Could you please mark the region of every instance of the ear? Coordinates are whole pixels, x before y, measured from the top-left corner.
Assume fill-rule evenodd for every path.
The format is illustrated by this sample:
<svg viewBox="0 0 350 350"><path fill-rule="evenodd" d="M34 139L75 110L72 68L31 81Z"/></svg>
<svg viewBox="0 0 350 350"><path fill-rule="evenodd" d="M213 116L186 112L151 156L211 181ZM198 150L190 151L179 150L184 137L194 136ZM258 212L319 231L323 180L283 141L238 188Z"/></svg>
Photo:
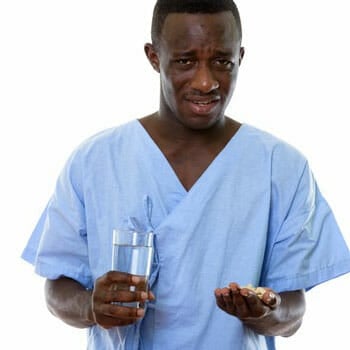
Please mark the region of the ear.
<svg viewBox="0 0 350 350"><path fill-rule="evenodd" d="M243 47L240 48L239 64L240 66L241 64L241 63L245 54L245 48Z"/></svg>
<svg viewBox="0 0 350 350"><path fill-rule="evenodd" d="M153 45L149 43L146 43L144 47L144 50L147 57L154 70L156 70L159 74L160 70L160 64L158 55Z"/></svg>

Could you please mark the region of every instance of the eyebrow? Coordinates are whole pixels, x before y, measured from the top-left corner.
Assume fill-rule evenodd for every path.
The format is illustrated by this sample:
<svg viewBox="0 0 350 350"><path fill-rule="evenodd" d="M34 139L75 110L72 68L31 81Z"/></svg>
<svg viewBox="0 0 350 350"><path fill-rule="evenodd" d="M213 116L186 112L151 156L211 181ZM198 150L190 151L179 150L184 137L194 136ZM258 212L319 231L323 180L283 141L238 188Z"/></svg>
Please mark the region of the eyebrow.
<svg viewBox="0 0 350 350"><path fill-rule="evenodd" d="M221 56L230 56L230 57L234 55L233 50L217 50L216 53L217 54Z"/></svg>
<svg viewBox="0 0 350 350"><path fill-rule="evenodd" d="M177 51L175 51L171 54L174 56L191 57L196 56L197 53L196 50L187 50L189 51L183 50L184 51L179 50ZM215 55L227 57L231 57L234 55L233 50L227 49L229 50L215 50L214 53Z"/></svg>

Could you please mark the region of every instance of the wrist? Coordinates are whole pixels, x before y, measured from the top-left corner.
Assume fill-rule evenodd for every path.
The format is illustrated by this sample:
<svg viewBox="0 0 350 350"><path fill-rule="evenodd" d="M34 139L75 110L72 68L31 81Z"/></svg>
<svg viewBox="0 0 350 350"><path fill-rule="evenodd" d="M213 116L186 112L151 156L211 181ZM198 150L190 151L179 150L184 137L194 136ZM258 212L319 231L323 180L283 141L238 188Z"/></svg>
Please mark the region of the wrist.
<svg viewBox="0 0 350 350"><path fill-rule="evenodd" d="M81 317L84 322L88 327L96 324L95 318L94 316L93 309L92 304L93 306L92 297L92 292L91 290L87 290L83 293L82 304L80 304L86 306L82 308L82 313Z"/></svg>
<svg viewBox="0 0 350 350"><path fill-rule="evenodd" d="M251 329L255 332L266 336L275 336L275 328L278 327L279 323L279 319L277 315L275 310L267 310L263 315L256 317L248 317L241 319L241 322L247 327Z"/></svg>

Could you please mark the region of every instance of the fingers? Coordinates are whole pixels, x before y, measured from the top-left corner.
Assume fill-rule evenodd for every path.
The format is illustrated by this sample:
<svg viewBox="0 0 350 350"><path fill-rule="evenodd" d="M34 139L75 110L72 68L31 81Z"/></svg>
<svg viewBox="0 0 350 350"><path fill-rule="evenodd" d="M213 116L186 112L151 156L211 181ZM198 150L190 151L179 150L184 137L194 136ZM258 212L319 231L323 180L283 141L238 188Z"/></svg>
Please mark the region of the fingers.
<svg viewBox="0 0 350 350"><path fill-rule="evenodd" d="M96 280L94 291L95 299L101 300L105 303L118 302L130 302L137 301L144 302L147 300L154 300L155 298L152 292L148 291L146 280L144 277L129 274L116 271L110 271Z"/></svg>
<svg viewBox="0 0 350 350"><path fill-rule="evenodd" d="M144 277L121 272L117 271L109 271L104 275L97 280L98 283L106 285L116 284L133 285L131 286L145 285L146 281Z"/></svg>
<svg viewBox="0 0 350 350"><path fill-rule="evenodd" d="M265 288L265 292L262 296L258 296L255 292L247 288L242 288L236 283L230 283L229 286L224 288L215 290L215 294L217 305L224 311L241 319L254 317L255 318L264 316L278 306L280 302L280 296L269 288Z"/></svg>
<svg viewBox="0 0 350 350"><path fill-rule="evenodd" d="M115 304L101 304L98 309L95 313L96 322L102 327L106 329L117 326L123 326L133 324L144 316L144 309L139 308L135 308L125 307Z"/></svg>
<svg viewBox="0 0 350 350"><path fill-rule="evenodd" d="M105 316L116 317L117 317L124 320L130 319L128 320L133 320L133 321L144 316L144 310L145 309L128 307L116 304L102 304L99 311Z"/></svg>
<svg viewBox="0 0 350 350"><path fill-rule="evenodd" d="M153 301L156 299L155 296L152 291L149 291L148 294L148 300Z"/></svg>
<svg viewBox="0 0 350 350"><path fill-rule="evenodd" d="M265 316L269 309L253 291L244 288L242 289L241 289L240 293L243 297L247 306L246 313L240 314L240 318L259 317Z"/></svg>
<svg viewBox="0 0 350 350"><path fill-rule="evenodd" d="M252 315L252 310L251 310L255 303L255 297L254 295L250 295L248 291L248 294L247 291L243 289L239 289L234 292L235 298L236 308L236 312L238 317L241 318L250 317L248 316Z"/></svg>
<svg viewBox="0 0 350 350"><path fill-rule="evenodd" d="M266 291L263 295L261 299L264 303L264 304L268 306L272 309L274 309L278 306L279 306L281 302L281 298L279 294L272 291L271 289L267 288L266 287Z"/></svg>
<svg viewBox="0 0 350 350"><path fill-rule="evenodd" d="M221 293L221 288L220 290L219 288L215 290L214 295L215 293L216 302L219 308L223 309L225 312L225 305L222 294Z"/></svg>
<svg viewBox="0 0 350 350"><path fill-rule="evenodd" d="M94 289L92 295L92 310L96 323L102 327L107 329L111 327L127 325L132 324L144 316L145 310L142 308L147 300L155 300L154 294L150 291L147 291L146 279L141 276L137 276L116 271L110 271L96 280ZM133 307L133 304L125 305L121 303L134 303L140 307Z"/></svg>
<svg viewBox="0 0 350 350"><path fill-rule="evenodd" d="M145 302L148 298L149 294L143 291L136 291L132 292L127 289L120 289L122 290L116 289L117 290L112 289L114 290L109 290L105 291L103 299L105 303L121 302L123 303L139 301L140 302Z"/></svg>
<svg viewBox="0 0 350 350"><path fill-rule="evenodd" d="M217 304L220 308L228 313L237 317L244 317L249 314L248 304L247 303L244 296L240 292L239 286L235 284L231 286L220 289L215 289L215 293Z"/></svg>
<svg viewBox="0 0 350 350"><path fill-rule="evenodd" d="M233 301L233 297L232 292L229 288L225 287L227 288L218 289L215 291L215 295L217 300L217 305L222 309L228 313L232 315L235 315L236 310L235 309L235 305Z"/></svg>

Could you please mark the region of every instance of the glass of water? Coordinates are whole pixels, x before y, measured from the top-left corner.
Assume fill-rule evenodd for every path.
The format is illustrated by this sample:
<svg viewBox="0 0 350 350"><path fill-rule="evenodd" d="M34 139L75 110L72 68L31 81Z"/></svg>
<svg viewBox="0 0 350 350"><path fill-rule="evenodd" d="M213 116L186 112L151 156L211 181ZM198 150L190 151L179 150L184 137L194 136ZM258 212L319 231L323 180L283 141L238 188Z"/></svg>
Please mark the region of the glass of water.
<svg viewBox="0 0 350 350"><path fill-rule="evenodd" d="M138 232L134 230L122 229L113 229L113 236L112 267L112 270L123 272L143 277L145 282L137 286L138 287L124 285L116 286L117 290L142 291L148 292L148 281L152 265L154 250L154 236L153 232ZM117 327L118 334L120 342L119 349L124 350L128 326L123 327ZM132 307L140 307L139 302L133 302L129 303L122 303L123 306Z"/></svg>

